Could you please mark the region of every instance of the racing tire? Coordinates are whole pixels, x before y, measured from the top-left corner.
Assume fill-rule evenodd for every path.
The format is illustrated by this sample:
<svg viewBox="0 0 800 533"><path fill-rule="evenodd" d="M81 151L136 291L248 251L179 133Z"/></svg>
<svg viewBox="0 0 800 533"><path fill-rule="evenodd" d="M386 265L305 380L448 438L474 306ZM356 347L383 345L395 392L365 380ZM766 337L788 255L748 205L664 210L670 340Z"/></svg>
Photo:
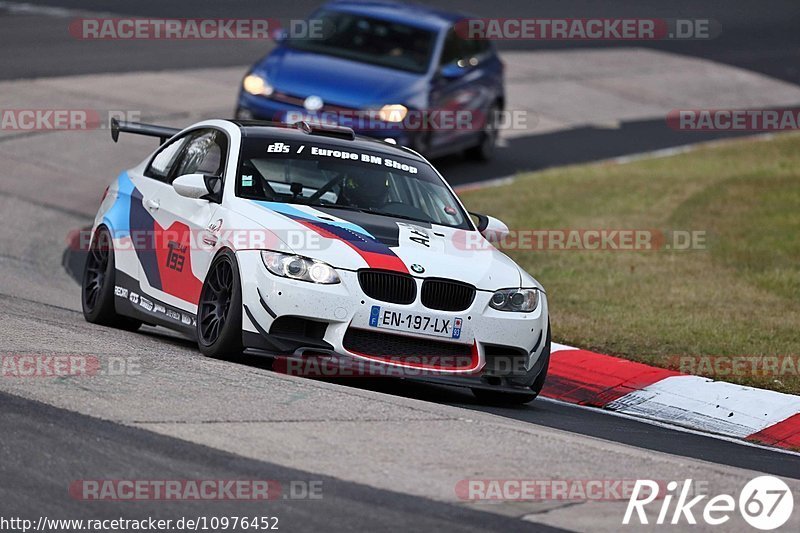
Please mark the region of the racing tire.
<svg viewBox="0 0 800 533"><path fill-rule="evenodd" d="M481 402L493 405L519 405L526 404L534 400L540 393L545 383L548 371L550 359L551 335L549 321L545 347L545 361L542 369L535 379L530 387L532 393L514 393L485 389L472 388L472 391L475 397Z"/></svg>
<svg viewBox="0 0 800 533"><path fill-rule="evenodd" d="M244 349L242 338L242 303L240 275L235 255L226 249L214 259L204 282L198 305L197 318L197 338L200 351L207 356L220 359L230 359L241 355Z"/></svg>
<svg viewBox="0 0 800 533"><path fill-rule="evenodd" d="M113 244L111 236L107 228L101 226L96 232L88 251L82 279L81 298L83 314L86 320L91 323L132 331L136 330L142 325L141 321L120 315L115 311L115 279L116 275Z"/></svg>
<svg viewBox="0 0 800 533"><path fill-rule="evenodd" d="M477 145L467 149L465 153L468 159L484 162L489 162L495 154L498 135L498 130L497 117L500 111L500 105L496 102L490 105L487 114L487 121L481 136L481 140Z"/></svg>

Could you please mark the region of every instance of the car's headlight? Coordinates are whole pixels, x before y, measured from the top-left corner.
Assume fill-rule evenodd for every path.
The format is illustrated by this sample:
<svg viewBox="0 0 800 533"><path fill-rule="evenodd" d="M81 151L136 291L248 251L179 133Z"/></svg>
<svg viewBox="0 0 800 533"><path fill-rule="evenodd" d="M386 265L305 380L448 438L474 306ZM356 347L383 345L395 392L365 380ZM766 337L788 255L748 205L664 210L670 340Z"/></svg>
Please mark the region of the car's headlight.
<svg viewBox="0 0 800 533"><path fill-rule="evenodd" d="M495 292L490 301L490 307L501 311L524 312L531 312L538 306L539 292L537 289L503 289Z"/></svg>
<svg viewBox="0 0 800 533"><path fill-rule="evenodd" d="M273 92L273 88L263 77L253 74L249 74L244 79L242 83L243 89L250 94L260 96L270 96Z"/></svg>
<svg viewBox="0 0 800 533"><path fill-rule="evenodd" d="M265 266L272 273L278 276L309 282L323 284L333 284L340 283L340 279L334 268L324 262L318 261L300 256L271 251L262 251L261 256Z"/></svg>
<svg viewBox="0 0 800 533"><path fill-rule="evenodd" d="M382 121L389 122L402 122L405 118L407 116L408 110L405 106L398 104L384 105L378 112L378 116Z"/></svg>

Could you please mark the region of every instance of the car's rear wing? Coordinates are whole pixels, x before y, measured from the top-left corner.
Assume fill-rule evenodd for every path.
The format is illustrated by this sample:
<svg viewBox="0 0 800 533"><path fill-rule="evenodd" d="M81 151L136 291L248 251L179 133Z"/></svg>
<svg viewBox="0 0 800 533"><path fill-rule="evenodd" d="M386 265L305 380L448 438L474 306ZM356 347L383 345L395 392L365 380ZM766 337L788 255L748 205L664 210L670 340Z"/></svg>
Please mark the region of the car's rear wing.
<svg viewBox="0 0 800 533"><path fill-rule="evenodd" d="M122 122L115 118L111 118L111 136L114 142L118 141L120 132L132 133L147 136L158 137L162 145L168 139L176 134L181 130L177 128L133 122Z"/></svg>

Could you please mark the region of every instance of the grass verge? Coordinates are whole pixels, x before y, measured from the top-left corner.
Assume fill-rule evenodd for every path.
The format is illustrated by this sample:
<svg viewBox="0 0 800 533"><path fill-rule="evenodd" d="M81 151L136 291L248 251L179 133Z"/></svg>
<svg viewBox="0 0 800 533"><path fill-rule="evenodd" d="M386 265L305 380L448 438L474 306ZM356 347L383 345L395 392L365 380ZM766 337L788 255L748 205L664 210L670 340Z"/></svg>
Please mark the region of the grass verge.
<svg viewBox="0 0 800 533"><path fill-rule="evenodd" d="M527 249L512 245L505 251L543 284L548 293L554 340L586 349L722 380L798 394L800 389L800 135L786 134L767 140L733 141L670 157L642 160L626 164L604 163L567 167L520 175L512 184L464 192L460 195L469 209L499 217L514 230L656 230L670 247L644 251L560 249ZM705 238L702 246L677 251L674 244L683 244L688 231Z"/></svg>

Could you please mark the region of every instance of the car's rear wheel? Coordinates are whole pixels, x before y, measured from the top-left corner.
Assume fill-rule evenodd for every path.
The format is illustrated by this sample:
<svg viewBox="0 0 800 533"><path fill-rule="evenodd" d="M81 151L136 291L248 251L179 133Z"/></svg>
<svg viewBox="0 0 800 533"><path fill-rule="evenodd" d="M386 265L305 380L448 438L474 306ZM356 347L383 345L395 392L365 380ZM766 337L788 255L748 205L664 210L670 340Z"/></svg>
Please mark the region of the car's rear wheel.
<svg viewBox="0 0 800 533"><path fill-rule="evenodd" d="M551 335L549 323L546 340L545 349L542 357L545 357L544 363L541 370L534 380L530 388L531 392L512 393L486 389L473 388L472 391L476 398L482 402L495 405L520 405L528 403L532 401L538 396L542 389L546 380L550 359Z"/></svg>
<svg viewBox="0 0 800 533"><path fill-rule="evenodd" d="M96 232L88 252L82 280L82 308L85 319L92 323L134 331L141 326L142 322L116 313L114 300L115 296L115 269L113 243L110 233L105 227L100 227Z"/></svg>
<svg viewBox="0 0 800 533"><path fill-rule="evenodd" d="M226 359L241 355L243 350L242 337L242 308L241 285L238 267L234 254L227 250L220 253L212 263L202 289L198 307L197 326L197 335L200 351L207 356Z"/></svg>
<svg viewBox="0 0 800 533"><path fill-rule="evenodd" d="M500 109L499 103L495 102L489 108L487 112L486 123L483 130L480 143L466 150L466 154L470 159L487 162L492 159L495 153L499 130L498 126Z"/></svg>

